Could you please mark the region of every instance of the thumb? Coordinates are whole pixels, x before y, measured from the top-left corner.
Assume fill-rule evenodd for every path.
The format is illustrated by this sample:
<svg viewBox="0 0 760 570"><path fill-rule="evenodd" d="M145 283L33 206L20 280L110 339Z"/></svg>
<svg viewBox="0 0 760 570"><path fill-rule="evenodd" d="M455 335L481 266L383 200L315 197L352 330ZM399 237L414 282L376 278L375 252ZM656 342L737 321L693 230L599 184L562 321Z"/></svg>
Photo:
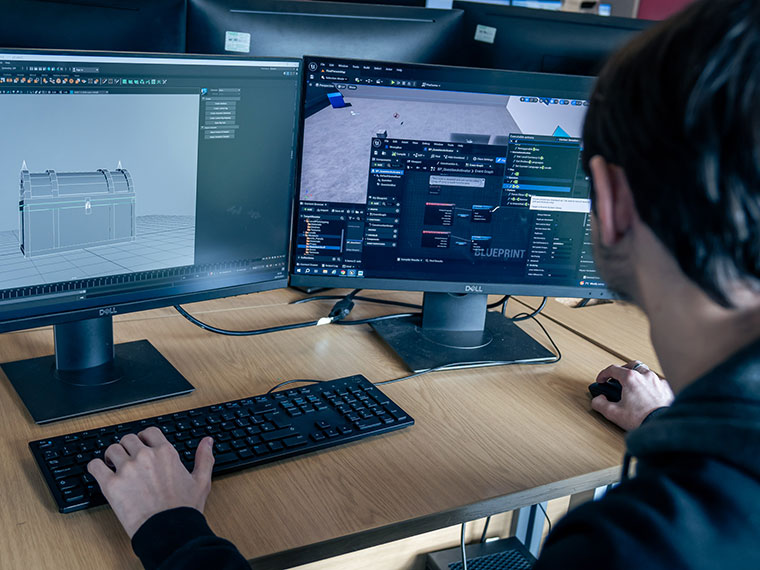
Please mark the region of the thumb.
<svg viewBox="0 0 760 570"><path fill-rule="evenodd" d="M615 408L616 404L610 401L603 395L598 395L591 400L591 408L600 413L606 417L610 417L607 415Z"/></svg>
<svg viewBox="0 0 760 570"><path fill-rule="evenodd" d="M213 438L207 436L198 445L195 456L195 463L193 471L193 477L199 482L206 484L210 484L212 471L215 460L213 454Z"/></svg>

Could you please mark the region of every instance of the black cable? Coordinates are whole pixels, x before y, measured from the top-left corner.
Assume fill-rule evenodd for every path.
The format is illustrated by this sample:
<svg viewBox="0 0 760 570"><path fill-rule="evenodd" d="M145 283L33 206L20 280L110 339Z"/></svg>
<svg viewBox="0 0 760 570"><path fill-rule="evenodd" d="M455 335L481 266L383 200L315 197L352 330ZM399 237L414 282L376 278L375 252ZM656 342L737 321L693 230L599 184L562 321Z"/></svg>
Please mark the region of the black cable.
<svg viewBox="0 0 760 570"><path fill-rule="evenodd" d="M466 524L464 521L461 526L461 534L460 543L462 562L462 570L467 570L467 562L465 544L465 532Z"/></svg>
<svg viewBox="0 0 760 570"><path fill-rule="evenodd" d="M346 326L355 325L368 324L380 321L418 316L422 313L395 313L397 314L392 314L357 320L338 320L333 324Z"/></svg>
<svg viewBox="0 0 760 570"><path fill-rule="evenodd" d="M505 295L498 301L487 305L487 308L490 309L495 308L502 305L506 305L506 304L510 297L510 295Z"/></svg>
<svg viewBox="0 0 760 570"><path fill-rule="evenodd" d="M173 306L182 316L195 325L205 330L218 334L232 336L253 336L313 326L317 326L323 324L330 324L331 318L323 318L318 320L255 330L237 331L218 328L201 321L191 315L179 305Z"/></svg>
<svg viewBox="0 0 760 570"><path fill-rule="evenodd" d="M273 387L265 393L268 395L270 394L279 388L289 384L298 383L309 383L309 384L326 382L327 381L308 379L310 380L300 379L295 379L282 382Z"/></svg>
<svg viewBox="0 0 760 570"><path fill-rule="evenodd" d="M488 516L485 521L484 527L481 535L480 542L481 543L485 543L490 522L491 522L491 516Z"/></svg>
<svg viewBox="0 0 760 570"><path fill-rule="evenodd" d="M522 313L511 318L512 322L517 322L528 319L533 318L539 314L544 308L547 302L548 297L544 297L540 305L536 310L529 314L525 313Z"/></svg>
<svg viewBox="0 0 760 570"><path fill-rule="evenodd" d="M417 309L422 309L422 306L417 304L395 301L359 296L352 297L355 301L359 301L386 305ZM342 299L345 297L338 295L324 295L322 296L315 296L297 300L289 303L295 305L321 300L329 300Z"/></svg>
<svg viewBox="0 0 760 570"><path fill-rule="evenodd" d="M576 308L580 308L584 307L588 304L591 299L589 298L583 298L576 306Z"/></svg>
<svg viewBox="0 0 760 570"><path fill-rule="evenodd" d="M544 507L541 503L538 503L538 505L541 509L547 521L548 525L548 533L551 533L552 527L552 523Z"/></svg>

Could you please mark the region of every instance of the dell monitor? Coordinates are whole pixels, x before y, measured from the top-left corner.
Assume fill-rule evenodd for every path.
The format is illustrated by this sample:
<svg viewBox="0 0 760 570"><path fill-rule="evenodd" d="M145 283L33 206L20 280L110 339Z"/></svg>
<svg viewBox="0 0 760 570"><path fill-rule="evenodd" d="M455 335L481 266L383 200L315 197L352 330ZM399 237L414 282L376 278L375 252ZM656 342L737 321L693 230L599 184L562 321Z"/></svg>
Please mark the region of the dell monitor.
<svg viewBox="0 0 760 570"><path fill-rule="evenodd" d="M181 53L185 52L186 14L186 0L0 0L0 48L31 48Z"/></svg>
<svg viewBox="0 0 760 570"><path fill-rule="evenodd" d="M55 355L0 365L38 424L185 392L193 388L146 340L113 345L112 315L286 286L294 180L300 69L299 60L133 54L129 55L0 50L0 119L3 135L0 145L0 332L54 324Z"/></svg>
<svg viewBox="0 0 760 570"><path fill-rule="evenodd" d="M651 22L627 18L550 11L465 1L455 1L453 6L465 12L460 64L468 66L498 69L582 75L597 75L607 58L616 50L640 32L650 26Z"/></svg>
<svg viewBox="0 0 760 570"><path fill-rule="evenodd" d="M190 0L188 8L188 53L247 54L266 57L273 56L302 57L305 53L336 57L355 57L431 63L449 62L454 59L461 35L462 12L458 10L439 10L413 7L293 0Z"/></svg>
<svg viewBox="0 0 760 570"><path fill-rule="evenodd" d="M423 316L375 322L373 326L415 372L447 365L480 365L518 361L547 361L554 356L501 315L485 311L487 294L604 298L611 296L593 266L590 233L590 183L581 165L581 133L593 79L584 77L307 57L304 62L304 103L301 159L295 214L291 279L292 285L424 291Z"/></svg>

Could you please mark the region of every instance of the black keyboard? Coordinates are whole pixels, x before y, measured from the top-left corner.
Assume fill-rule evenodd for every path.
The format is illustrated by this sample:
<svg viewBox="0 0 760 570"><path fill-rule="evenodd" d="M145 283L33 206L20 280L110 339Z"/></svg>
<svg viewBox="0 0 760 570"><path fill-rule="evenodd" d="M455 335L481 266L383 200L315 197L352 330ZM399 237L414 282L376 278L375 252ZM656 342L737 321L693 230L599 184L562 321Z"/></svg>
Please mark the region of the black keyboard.
<svg viewBox="0 0 760 570"><path fill-rule="evenodd" d="M362 375L357 375L300 387L117 425L68 434L28 443L61 513L67 513L100 505L106 502L94 478L87 472L86 464L94 458L102 458L108 446L119 441L125 434L138 432L150 426L158 426L177 450L183 463L190 471L193 466L196 447L203 437L210 435L214 438L214 476L326 448L412 425L415 421Z"/></svg>

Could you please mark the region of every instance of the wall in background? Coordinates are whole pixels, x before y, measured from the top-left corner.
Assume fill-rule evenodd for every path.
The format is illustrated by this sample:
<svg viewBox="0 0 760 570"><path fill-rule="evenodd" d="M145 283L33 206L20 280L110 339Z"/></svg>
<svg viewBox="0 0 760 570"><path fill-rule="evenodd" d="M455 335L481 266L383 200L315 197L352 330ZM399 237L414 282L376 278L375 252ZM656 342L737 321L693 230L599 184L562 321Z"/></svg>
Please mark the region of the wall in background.
<svg viewBox="0 0 760 570"><path fill-rule="evenodd" d="M694 0L640 0L638 16L639 18L655 20L662 20L672 15L692 2Z"/></svg>

